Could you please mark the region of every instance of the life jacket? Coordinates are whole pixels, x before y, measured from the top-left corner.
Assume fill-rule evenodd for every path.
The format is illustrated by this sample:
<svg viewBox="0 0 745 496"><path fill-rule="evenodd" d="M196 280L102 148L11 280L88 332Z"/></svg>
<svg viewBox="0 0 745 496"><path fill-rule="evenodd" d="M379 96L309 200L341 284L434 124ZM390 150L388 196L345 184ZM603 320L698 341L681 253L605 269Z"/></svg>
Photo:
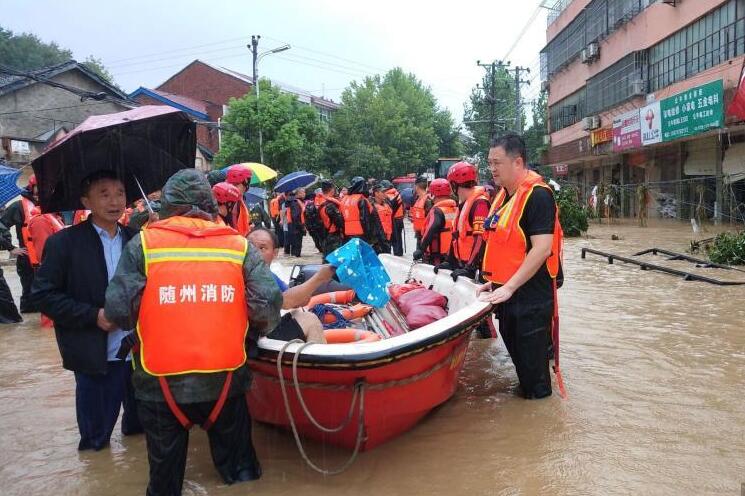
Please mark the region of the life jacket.
<svg viewBox="0 0 745 496"><path fill-rule="evenodd" d="M239 200L233 208L232 217L234 229L242 236L247 236L251 231L251 215L243 200Z"/></svg>
<svg viewBox="0 0 745 496"><path fill-rule="evenodd" d="M463 262L469 262L475 242L473 228L470 219L472 209L477 200L484 200L488 202L488 197L483 187L475 187L474 190L459 210L457 223L456 227L457 235L454 252L457 259Z"/></svg>
<svg viewBox="0 0 745 496"><path fill-rule="evenodd" d="M426 224L426 213L425 208L427 197L426 193L419 196L414 204L410 209L409 213L415 233L422 235Z"/></svg>
<svg viewBox="0 0 745 496"><path fill-rule="evenodd" d="M386 239L390 240L392 235L393 229L393 212L389 204L381 204L375 203L375 207L377 211Z"/></svg>
<svg viewBox="0 0 745 496"><path fill-rule="evenodd" d="M520 226L520 222L527 202L536 187L550 188L543 180L541 176L534 172L530 171L510 199L505 202L505 195L500 192L491 208L485 226L488 231L482 273L487 280L497 284L503 285L512 277L522 264L527 254L527 243L525 234ZM557 206L553 237L552 251L545 263L549 274L554 280L558 274L562 253L563 241L563 233L558 217L558 208Z"/></svg>
<svg viewBox="0 0 745 496"><path fill-rule="evenodd" d="M452 242L452 235L457 217L458 213L458 207L456 202L451 199L437 201L429 212L425 223L429 227L434 220L434 207L440 209L444 216L445 224L438 237L439 245L437 253L441 255L447 255L450 249ZM426 252L432 252L431 243Z"/></svg>
<svg viewBox="0 0 745 496"><path fill-rule="evenodd" d="M214 424L228 396L233 372L246 363L245 339L249 323L243 275L243 264L248 248L247 240L233 229L205 220L177 216L153 223L141 231L141 236L147 279L142 297L137 328L139 339L139 361L145 372L158 378L164 397L171 411L185 429L189 429L193 424L178 406L168 386L166 376L186 374L228 372L218 399L206 421L201 425L206 431Z"/></svg>
<svg viewBox="0 0 745 496"><path fill-rule="evenodd" d="M500 187L499 191L496 193L495 198L490 207L489 213L485 222L484 227L484 231L483 236L486 241L489 237L494 230L494 228L491 224L492 220L496 219L495 214L502 206L507 196L506 188Z"/></svg>
<svg viewBox="0 0 745 496"><path fill-rule="evenodd" d="M385 193L388 198L391 202L398 201L398 206L394 212L393 210L393 218L398 219L402 219L404 215L404 206L400 194L397 189L393 188L389 188Z"/></svg>
<svg viewBox="0 0 745 496"><path fill-rule="evenodd" d="M119 220L118 219L119 224L126 226L128 225L132 214L135 211L131 208L126 208Z"/></svg>
<svg viewBox="0 0 745 496"><path fill-rule="evenodd" d="M324 199L320 207L319 205L319 215L325 231L329 234L335 234L338 230L337 226L332 222L327 213L326 208L329 203L334 203L341 211L341 202L333 197L321 197Z"/></svg>
<svg viewBox="0 0 745 496"><path fill-rule="evenodd" d="M248 321L243 274L243 264L247 251L247 241L233 229L210 221L176 216L153 223L141 231L142 243L147 279L140 308L137 330L140 341L140 362L146 373L156 376L166 376L193 373L211 373L234 370L246 363L245 341Z"/></svg>
<svg viewBox="0 0 745 496"><path fill-rule="evenodd" d="M72 225L76 225L81 223L87 220L88 216L90 215L90 211L88 210L75 210L74 213L73 218Z"/></svg>
<svg viewBox="0 0 745 496"><path fill-rule="evenodd" d="M280 201L279 197L275 197L270 200L269 205L270 211L270 215L272 219L278 219L280 215Z"/></svg>
<svg viewBox="0 0 745 496"><path fill-rule="evenodd" d="M346 236L361 236L365 233L361 222L361 213L358 205L361 200L365 200L369 213L372 213L372 206L365 196L359 193L351 194L345 196L341 202L341 212L344 219L344 231Z"/></svg>
<svg viewBox="0 0 745 496"><path fill-rule="evenodd" d="M305 202L301 200L296 198L295 200L298 204L300 208L301 214L301 219L300 223L305 226ZM287 213L286 211L287 219L287 224L292 224L293 222L291 212L289 207L287 207Z"/></svg>
<svg viewBox="0 0 745 496"><path fill-rule="evenodd" d="M29 224L32 218L39 214L34 212L35 206L32 201L25 197L21 197L21 204L23 212L23 221L21 229L21 232L24 244L28 254L29 261L34 268L41 264L41 252L37 250L35 245L29 228Z"/></svg>

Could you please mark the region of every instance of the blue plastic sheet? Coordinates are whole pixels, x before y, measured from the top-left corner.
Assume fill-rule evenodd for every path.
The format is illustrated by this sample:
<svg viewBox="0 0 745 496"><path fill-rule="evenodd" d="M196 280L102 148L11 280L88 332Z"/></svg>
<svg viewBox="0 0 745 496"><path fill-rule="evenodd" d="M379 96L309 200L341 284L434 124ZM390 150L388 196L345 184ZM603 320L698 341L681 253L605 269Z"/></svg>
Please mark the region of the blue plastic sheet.
<svg viewBox="0 0 745 496"><path fill-rule="evenodd" d="M365 303L378 308L383 306L389 301L390 297L387 290L387 286L391 280L380 260L370 245L360 239L354 238L336 250L329 254L326 258L329 264L337 267L336 273L340 282L349 286L355 290L358 299Z"/></svg>

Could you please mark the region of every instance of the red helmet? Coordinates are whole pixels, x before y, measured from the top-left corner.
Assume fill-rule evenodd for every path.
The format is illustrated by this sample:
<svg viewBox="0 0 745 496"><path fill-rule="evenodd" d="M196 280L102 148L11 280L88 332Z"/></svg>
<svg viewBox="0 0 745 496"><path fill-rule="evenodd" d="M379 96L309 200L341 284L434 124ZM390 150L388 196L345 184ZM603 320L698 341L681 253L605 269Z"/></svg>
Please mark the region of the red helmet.
<svg viewBox="0 0 745 496"><path fill-rule="evenodd" d="M37 181L34 173L29 178L27 187L30 188L37 186Z"/></svg>
<svg viewBox="0 0 745 496"><path fill-rule="evenodd" d="M226 177L226 182L233 184L242 184L246 182L251 180L252 174L252 170L246 167L238 165L236 166L232 166L228 169Z"/></svg>
<svg viewBox="0 0 745 496"><path fill-rule="evenodd" d="M437 178L431 182L428 189L429 193L435 197L450 196L452 192L449 182L445 179L441 178Z"/></svg>
<svg viewBox="0 0 745 496"><path fill-rule="evenodd" d="M220 182L213 186L212 191L215 198L218 203L222 204L232 202L238 202L241 198L241 194L239 190L234 185L227 182Z"/></svg>
<svg viewBox="0 0 745 496"><path fill-rule="evenodd" d="M461 161L451 166L447 175L447 180L451 183L458 185L464 184L472 181L476 182L478 176L476 166L467 162Z"/></svg>

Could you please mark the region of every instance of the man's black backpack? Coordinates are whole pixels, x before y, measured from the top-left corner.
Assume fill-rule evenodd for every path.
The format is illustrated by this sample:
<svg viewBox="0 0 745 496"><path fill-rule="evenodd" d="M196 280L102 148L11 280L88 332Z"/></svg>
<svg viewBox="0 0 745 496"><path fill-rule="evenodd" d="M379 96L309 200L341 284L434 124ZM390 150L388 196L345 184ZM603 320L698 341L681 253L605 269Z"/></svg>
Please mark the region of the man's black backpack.
<svg viewBox="0 0 745 496"><path fill-rule="evenodd" d="M323 225L318 208L313 202L306 203L305 212L305 226L309 234L313 236L322 236L324 231Z"/></svg>

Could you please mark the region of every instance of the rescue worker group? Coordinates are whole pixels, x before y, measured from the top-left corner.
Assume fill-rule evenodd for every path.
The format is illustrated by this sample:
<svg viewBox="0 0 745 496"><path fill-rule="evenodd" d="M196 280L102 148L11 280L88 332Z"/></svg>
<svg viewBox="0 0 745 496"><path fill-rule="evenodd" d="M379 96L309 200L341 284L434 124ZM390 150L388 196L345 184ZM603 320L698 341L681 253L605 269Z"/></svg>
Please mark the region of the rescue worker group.
<svg viewBox="0 0 745 496"><path fill-rule="evenodd" d="M561 258L562 234L552 189L527 165L524 139L514 134L493 139L487 160L493 181L479 186L477 167L464 161L454 164L443 179L416 178L414 200L407 206L392 182L355 177L340 189L327 179L310 195L303 188L270 197L267 213L261 205L249 207L243 199L251 180L251 170L232 167L221 182L194 169L181 170L168 179L163 188L127 208L124 182L111 171L101 170L86 177L81 187L81 203L87 210L58 214L41 214L36 206L37 184L32 175L20 200L9 205L0 218L0 247L16 255L21 286L20 313L42 312L42 323L54 327L63 367L75 373L75 404L81 451L106 449L122 409L122 435L146 435L149 466L148 495L181 495L191 425L200 424L208 433L214 466L225 484L258 479L263 472L251 439L251 417L245 396L251 381L246 361L254 355L259 337L323 342L323 328L317 316L302 310L316 289L334 277L334 268L326 265L306 282L290 288L269 269L282 249L288 257L301 257L303 238L307 232L324 258L352 238L362 238L379 253L405 254L404 218L409 218L416 238L412 259L450 270L454 281L463 276L481 283L475 297L494 304L500 332L516 369L520 395L531 400L552 395L549 367L551 326L556 310L556 289L562 283ZM22 321L4 278L0 282L3 323ZM19 248L12 244L9 228L16 228ZM484 337L495 337L486 327L478 332Z"/></svg>

